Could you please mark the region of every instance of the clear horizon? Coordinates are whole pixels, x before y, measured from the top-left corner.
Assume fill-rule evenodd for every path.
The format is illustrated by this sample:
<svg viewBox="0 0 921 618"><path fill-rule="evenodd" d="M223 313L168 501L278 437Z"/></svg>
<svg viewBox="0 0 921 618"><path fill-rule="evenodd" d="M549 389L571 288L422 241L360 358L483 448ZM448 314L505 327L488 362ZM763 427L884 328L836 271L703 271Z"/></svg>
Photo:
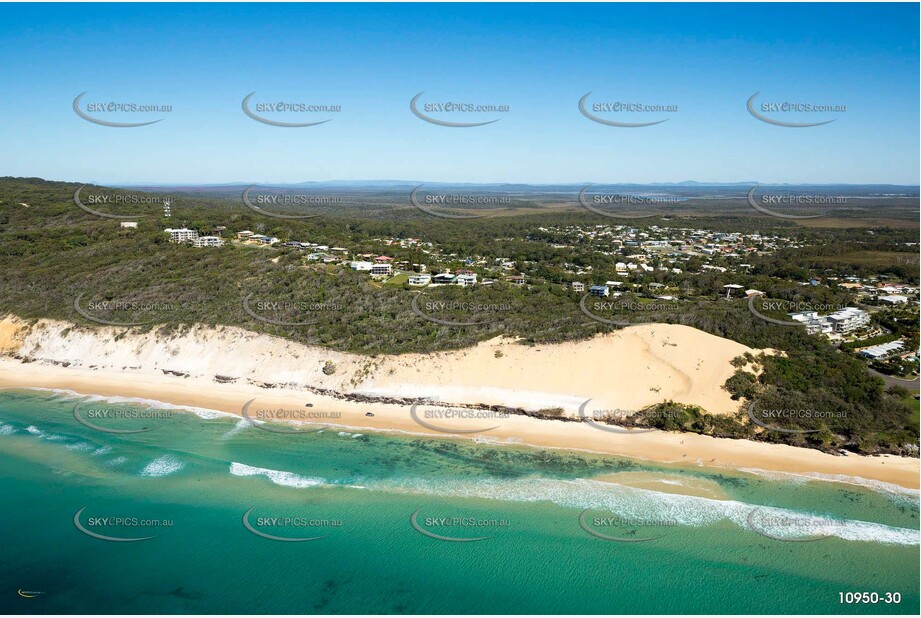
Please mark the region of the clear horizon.
<svg viewBox="0 0 921 618"><path fill-rule="evenodd" d="M918 4L783 4L763 5L601 5L412 4L408 5L54 5L3 5L0 10L0 53L6 61L2 134L8 146L0 156L0 174L113 185L164 184L289 183L314 179L429 178L429 182L550 184L607 183L733 183L744 177L763 184L869 184L920 185ZM85 106L107 102L170 105L170 112L90 113ZM424 108L442 101L507 106L509 111L444 114ZM254 111L272 101L337 106L339 111L275 113ZM253 113L282 122L330 120L316 126L283 128L248 118L240 104L251 92ZM781 102L844 106L839 111L773 113L770 106ZM86 92L79 106L90 117L118 122L161 120L155 124L130 128L101 126L74 113L74 99ZM602 107L614 101L676 108L669 112L609 112ZM437 121L499 122L459 129L424 120L410 109L410 100L423 92L417 108ZM614 127L586 118L586 111L607 121L663 123L639 127ZM812 127L776 126L773 122L834 122ZM761 122L746 106L758 92L754 110L769 119ZM590 92L584 112L578 104Z"/></svg>

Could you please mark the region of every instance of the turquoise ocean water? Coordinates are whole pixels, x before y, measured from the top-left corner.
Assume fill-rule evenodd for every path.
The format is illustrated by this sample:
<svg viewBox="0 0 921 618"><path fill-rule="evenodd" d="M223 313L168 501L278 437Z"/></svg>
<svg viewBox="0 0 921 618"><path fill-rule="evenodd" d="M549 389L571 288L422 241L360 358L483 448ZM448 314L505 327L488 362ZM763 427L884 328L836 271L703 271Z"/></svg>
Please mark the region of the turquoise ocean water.
<svg viewBox="0 0 921 618"><path fill-rule="evenodd" d="M151 428L141 433L112 434L91 429L74 419L74 406L138 409L138 403L104 401L60 392L0 390L0 460L2 464L0 574L0 609L5 613L774 613L919 613L918 492L784 476L652 464L605 456L427 437L397 436L330 428L294 434L268 432L239 418L202 411L184 411L155 419L106 419L96 424L119 430ZM840 592L877 592L878 603L841 603Z"/></svg>

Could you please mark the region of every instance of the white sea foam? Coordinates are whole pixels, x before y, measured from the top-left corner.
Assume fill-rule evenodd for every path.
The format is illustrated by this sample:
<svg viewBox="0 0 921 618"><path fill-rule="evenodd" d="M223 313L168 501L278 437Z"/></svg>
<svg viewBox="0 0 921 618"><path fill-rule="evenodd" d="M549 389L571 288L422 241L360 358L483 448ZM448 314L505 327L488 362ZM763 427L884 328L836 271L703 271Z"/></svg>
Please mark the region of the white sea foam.
<svg viewBox="0 0 921 618"><path fill-rule="evenodd" d="M797 473L777 471L771 471L754 468L741 468L739 471L770 479L799 484L813 482L824 482L854 485L870 489L893 496L898 496L910 498L916 504L921 496L921 490L908 488L882 481L849 475L817 473Z"/></svg>
<svg viewBox="0 0 921 618"><path fill-rule="evenodd" d="M97 396L93 395L88 398L90 400L104 401L117 404L122 403L140 404L155 409L166 410L191 413L205 420L213 420L226 417L237 417L238 415L221 411L205 408L173 404L157 400L132 397L110 396Z"/></svg>
<svg viewBox="0 0 921 618"><path fill-rule="evenodd" d="M47 392L60 395L58 398L52 399L56 401L79 400L88 397L85 395L69 389L65 389L41 387L29 386L31 387L24 387L25 390Z"/></svg>
<svg viewBox="0 0 921 618"><path fill-rule="evenodd" d="M44 391L61 394L60 401L78 401L95 402L99 401L116 404L122 403L139 404L155 409L170 410L181 412L189 412L205 420L212 420L225 417L237 417L238 415L217 410L190 406L177 405L153 399L107 395L85 395L72 390L38 387L29 387L29 390Z"/></svg>
<svg viewBox="0 0 921 618"><path fill-rule="evenodd" d="M229 416L233 417L237 415L215 410L203 408L177 407L177 409L188 411L205 420L213 420Z"/></svg>
<svg viewBox="0 0 921 618"><path fill-rule="evenodd" d="M289 487L302 488L313 487L326 484L324 480L319 478L304 477L290 472L268 469L255 467L240 463L232 462L230 466L230 473L235 476L264 476L270 479L275 484Z"/></svg>
<svg viewBox="0 0 921 618"><path fill-rule="evenodd" d="M121 456L111 459L106 462L109 465L115 466L120 465L126 462L127 461L127 457Z"/></svg>
<svg viewBox="0 0 921 618"><path fill-rule="evenodd" d="M229 439L233 437L242 431L250 426L250 422L245 419L240 419L229 431L224 434L223 439Z"/></svg>
<svg viewBox="0 0 921 618"><path fill-rule="evenodd" d="M610 512L624 519L651 519L686 526L705 526L727 519L740 527L782 538L797 539L808 537L832 536L847 540L908 545L919 544L919 531L856 520L841 520L781 508L765 507L739 502L652 491L590 480L525 479L512 482L500 480L433 482L424 480L376 483L369 488L404 492L529 502L548 501L562 506L583 509L592 508Z"/></svg>
<svg viewBox="0 0 921 618"><path fill-rule="evenodd" d="M0 435L4 435L6 436L11 435L16 432L16 428L10 424L2 424L0 427Z"/></svg>
<svg viewBox="0 0 921 618"><path fill-rule="evenodd" d="M80 442L78 443L72 443L67 445L66 448L73 451L88 451L96 449L93 444L85 442Z"/></svg>
<svg viewBox="0 0 921 618"><path fill-rule="evenodd" d="M364 434L358 433L352 433L344 431L341 431L336 434L342 437L346 437L357 438L362 436Z"/></svg>
<svg viewBox="0 0 921 618"><path fill-rule="evenodd" d="M760 506L741 502L662 492L585 479L567 480L532 478L511 481L496 479L470 481L466 480L432 480L416 479L377 481L362 480L362 484L351 484L349 488L407 494L435 495L443 497L472 498L519 502L548 502L574 509L595 509L613 514L625 520L657 520L668 525L702 527L728 520L740 528L779 538L794 540L827 536L852 541L864 541L888 544L915 545L919 543L919 531L856 520L844 520L781 508ZM238 476L264 475L277 484L293 487L310 487L326 483L323 479L303 477L291 472L258 468L233 462L230 472Z"/></svg>
<svg viewBox="0 0 921 618"><path fill-rule="evenodd" d="M97 448L94 452L93 454L98 456L105 455L111 452L113 447L109 446L102 446L104 447Z"/></svg>
<svg viewBox="0 0 921 618"><path fill-rule="evenodd" d="M30 434L45 440L48 441L57 442L64 441L66 437L46 432L38 428L34 425L29 425L25 430Z"/></svg>
<svg viewBox="0 0 921 618"><path fill-rule="evenodd" d="M154 477L159 477L171 474L179 470L183 467L183 463L174 457L169 455L164 455L150 462L141 472L141 476Z"/></svg>

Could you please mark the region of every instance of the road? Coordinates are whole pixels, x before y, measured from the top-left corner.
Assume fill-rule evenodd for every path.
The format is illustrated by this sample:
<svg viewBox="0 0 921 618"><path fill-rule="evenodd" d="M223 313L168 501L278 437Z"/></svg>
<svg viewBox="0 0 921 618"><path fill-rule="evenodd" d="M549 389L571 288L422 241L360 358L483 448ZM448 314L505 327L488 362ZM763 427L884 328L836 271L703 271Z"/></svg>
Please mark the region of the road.
<svg viewBox="0 0 921 618"><path fill-rule="evenodd" d="M904 379L886 375L872 369L869 369L871 373L883 379L887 388L891 386L900 386L912 391L919 391L919 378L917 377L911 380Z"/></svg>

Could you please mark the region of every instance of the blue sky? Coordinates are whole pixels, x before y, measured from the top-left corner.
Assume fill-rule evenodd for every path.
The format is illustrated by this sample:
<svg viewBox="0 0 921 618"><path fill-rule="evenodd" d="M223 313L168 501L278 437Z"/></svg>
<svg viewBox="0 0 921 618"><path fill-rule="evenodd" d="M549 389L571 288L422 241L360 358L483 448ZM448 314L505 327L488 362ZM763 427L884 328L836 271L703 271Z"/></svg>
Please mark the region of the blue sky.
<svg viewBox="0 0 921 618"><path fill-rule="evenodd" d="M917 4L786 4L609 4L202 5L138 4L0 5L0 104L0 174L110 183L298 182L312 180L400 179L467 182L620 182L715 181L889 183L919 184L919 8ZM508 105L509 113L476 115L475 119L503 118L487 127L449 128L424 122L410 113L409 99L424 90L424 101L455 101ZM255 90L255 100L342 105L341 113L264 116L290 121L334 119L316 127L280 128L258 123L241 112L241 99ZM147 127L111 128L84 121L72 111L73 98L86 90L85 101L172 104L171 113L96 116L119 121L165 119ZM669 118L664 124L639 128L608 127L581 116L577 100L591 90L590 102L624 101L678 106L677 113L610 114L603 117L631 122ZM764 102L794 101L848 106L843 113L773 114L776 119L801 122L836 118L832 124L808 128L779 127L753 119L744 104L757 91ZM447 120L469 121L468 115L433 115Z"/></svg>

